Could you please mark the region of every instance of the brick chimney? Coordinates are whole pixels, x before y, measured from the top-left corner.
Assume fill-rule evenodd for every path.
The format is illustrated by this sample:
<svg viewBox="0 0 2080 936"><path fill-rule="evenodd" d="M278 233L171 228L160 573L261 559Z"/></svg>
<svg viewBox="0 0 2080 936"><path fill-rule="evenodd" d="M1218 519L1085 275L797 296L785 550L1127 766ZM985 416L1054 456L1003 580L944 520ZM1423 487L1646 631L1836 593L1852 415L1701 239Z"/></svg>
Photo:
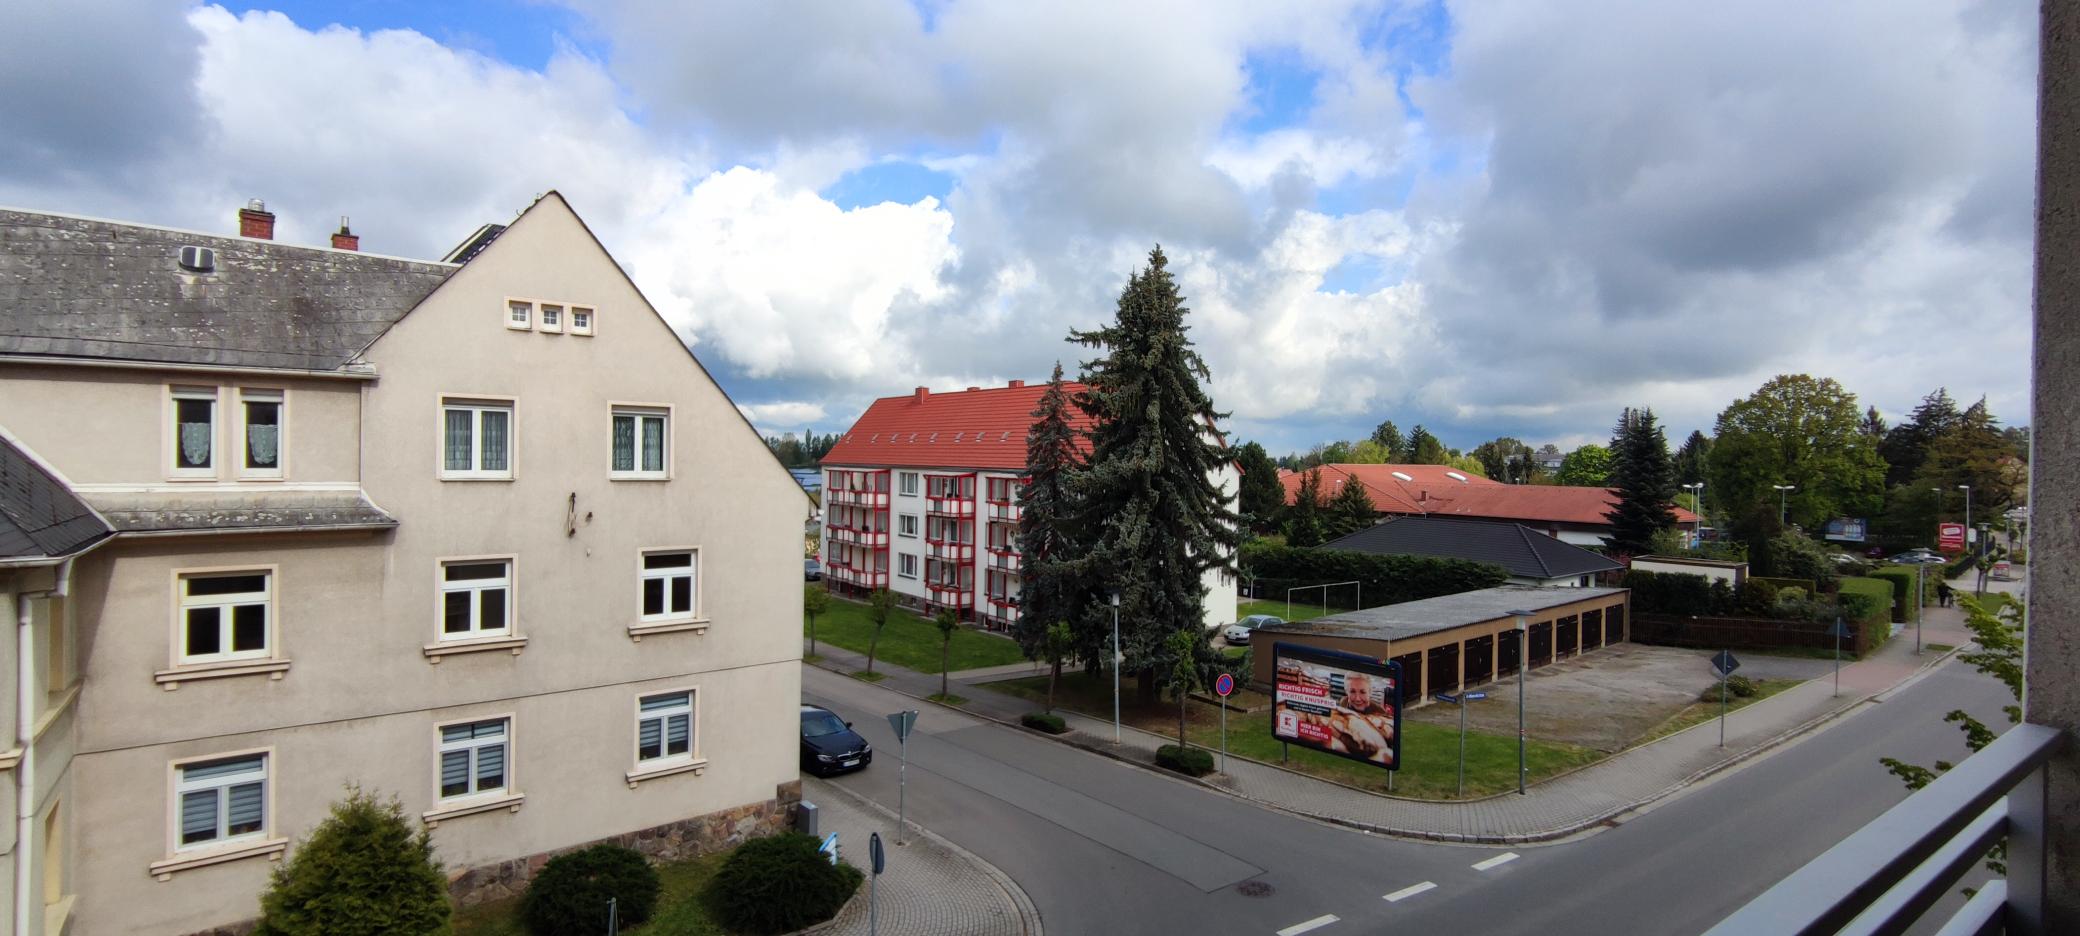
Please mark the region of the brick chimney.
<svg viewBox="0 0 2080 936"><path fill-rule="evenodd" d="M914 395L914 402L923 403L928 397L930 392L928 387L920 386L915 388Z"/></svg>
<svg viewBox="0 0 2080 936"><path fill-rule="evenodd" d="M1025 381L1023 380L1014 379L1009 381L1008 388L1021 388L1025 386Z"/></svg>
<svg viewBox="0 0 2080 936"><path fill-rule="evenodd" d="M264 201L256 198L249 201L248 205L238 212L241 237L268 240L273 239L276 216L265 209Z"/></svg>
<svg viewBox="0 0 2080 936"><path fill-rule="evenodd" d="M341 216L339 229L331 235L332 248L348 251L358 251L359 238L350 231L347 216Z"/></svg>

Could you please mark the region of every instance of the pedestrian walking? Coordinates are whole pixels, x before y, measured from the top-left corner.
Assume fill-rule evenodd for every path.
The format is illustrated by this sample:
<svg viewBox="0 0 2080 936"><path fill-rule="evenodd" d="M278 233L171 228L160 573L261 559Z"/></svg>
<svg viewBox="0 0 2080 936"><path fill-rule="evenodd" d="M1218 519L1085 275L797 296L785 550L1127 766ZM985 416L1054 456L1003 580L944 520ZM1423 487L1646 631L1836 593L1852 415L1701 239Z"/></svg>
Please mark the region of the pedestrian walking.
<svg viewBox="0 0 2080 936"><path fill-rule="evenodd" d="M1937 588L1937 592L1939 600L1939 607L1951 607L1953 598L1953 591L1946 581L1939 581Z"/></svg>

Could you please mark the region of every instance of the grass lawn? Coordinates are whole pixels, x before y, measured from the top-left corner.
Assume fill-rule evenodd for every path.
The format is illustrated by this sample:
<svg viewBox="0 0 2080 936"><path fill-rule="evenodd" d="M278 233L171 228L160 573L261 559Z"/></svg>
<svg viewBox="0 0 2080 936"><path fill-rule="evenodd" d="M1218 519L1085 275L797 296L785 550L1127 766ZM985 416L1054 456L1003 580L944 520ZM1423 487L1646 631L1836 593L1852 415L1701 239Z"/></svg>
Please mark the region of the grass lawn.
<svg viewBox="0 0 2080 936"><path fill-rule="evenodd" d="M1960 600L1969 599L1978 602L1982 608L1991 613L1998 615L2005 606L2015 603L2012 594L1990 591L1983 596L1974 596L1968 591L1961 590L1956 594Z"/></svg>
<svg viewBox="0 0 2080 936"><path fill-rule="evenodd" d="M1455 798L1459 739L1457 729L1403 721L1402 767L1394 781L1396 795L1435 799ZM1513 736L1468 732L1466 756L1468 798L1515 790L1518 751ZM1366 764L1294 746L1287 766L1307 774L1385 793L1388 772ZM1269 709L1251 714L1229 713L1228 749L1230 753L1272 763L1281 763L1282 745L1271 737L1271 713ZM1091 676L1079 671L1064 673L1057 690L1057 706L1101 717L1111 716L1112 683L1108 675ZM1603 753L1581 747L1533 740L1525 748L1531 782L1601 759ZM1142 706L1133 702L1134 684L1131 679L1123 685L1122 719L1133 726L1176 737L1178 711L1174 701ZM1195 702L1188 707L1188 736L1194 745L1216 752L1220 749L1219 709ZM986 688L1044 702L1047 686L1046 677L990 682Z"/></svg>
<svg viewBox="0 0 2080 936"><path fill-rule="evenodd" d="M1242 600L1238 605L1236 620L1255 614L1267 614L1276 616L1288 621L1304 621L1345 610L1295 602L1291 606L1289 616L1287 603L1282 600L1268 599Z"/></svg>
<svg viewBox="0 0 2080 936"><path fill-rule="evenodd" d="M880 636L876 659L919 672L935 674L941 672L941 635L934 624L910 611L899 608L892 612ZM832 596L828 611L816 618L817 639L865 655L873 629L866 605ZM953 635L949 667L955 671L1019 662L1025 658L1015 641L964 627ZM808 636L808 623L805 617L803 635Z"/></svg>
<svg viewBox="0 0 2080 936"><path fill-rule="evenodd" d="M1714 701L1693 703L1672 716L1642 739L1641 744L1717 718L1720 712L1720 705L1715 696ZM1799 685L1803 681L1788 679L1765 679L1754 681L1757 691L1755 695L1744 698L1728 693L1726 701L1728 713Z"/></svg>
<svg viewBox="0 0 2080 936"><path fill-rule="evenodd" d="M621 930L629 936L720 936L726 932L708 916L701 894L726 857L726 852L694 859L656 865L662 886L656 911L651 920L642 926ZM519 916L519 898L514 898L456 912L453 918L453 936L528 936Z"/></svg>
<svg viewBox="0 0 2080 936"><path fill-rule="evenodd" d="M1931 643L1926 645L1926 649L1939 653L1948 652L1955 649L1955 645L1940 643Z"/></svg>

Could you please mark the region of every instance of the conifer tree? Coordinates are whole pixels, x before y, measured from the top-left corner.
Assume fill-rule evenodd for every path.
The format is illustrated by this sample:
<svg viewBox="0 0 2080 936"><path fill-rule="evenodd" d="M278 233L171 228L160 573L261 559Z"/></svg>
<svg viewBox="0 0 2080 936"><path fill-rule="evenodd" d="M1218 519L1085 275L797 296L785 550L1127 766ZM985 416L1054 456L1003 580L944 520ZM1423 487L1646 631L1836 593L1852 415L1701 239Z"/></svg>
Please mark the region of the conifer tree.
<svg viewBox="0 0 2080 936"><path fill-rule="evenodd" d="M1339 537L1371 527L1376 519L1376 509L1363 484L1348 478L1339 487L1328 503L1326 524L1331 537Z"/></svg>
<svg viewBox="0 0 2080 936"><path fill-rule="evenodd" d="M1402 433L1392 420L1385 420L1378 425L1370 436L1370 440L1383 447L1388 454L1387 460L1391 462L1400 459L1407 449L1407 442Z"/></svg>
<svg viewBox="0 0 2080 936"><path fill-rule="evenodd" d="M1650 552L1655 535L1674 528L1676 521L1670 506L1676 489L1674 470L1664 434L1650 408L1624 410L1612 440L1612 458L1608 481L1618 499L1606 516L1611 525L1611 535L1604 539L1612 552L1624 555L1642 555Z"/></svg>
<svg viewBox="0 0 2080 936"><path fill-rule="evenodd" d="M1408 438L1405 462L1413 464L1444 464L1449 456L1442 442L1419 424L1411 430Z"/></svg>
<svg viewBox="0 0 2080 936"><path fill-rule="evenodd" d="M1288 546L1311 547L1323 542L1326 530L1322 514L1324 506L1321 493L1321 469L1315 468L1303 473L1293 503L1287 509L1285 532Z"/></svg>
<svg viewBox="0 0 2080 936"><path fill-rule="evenodd" d="M1020 489L1019 545L1022 554L1020 617L1013 633L1030 659L1038 659L1045 651L1047 627L1067 621L1080 638L1073 642L1078 652L1096 649L1087 627L1079 626L1088 611L1083 557L1075 530L1073 478L1080 466L1076 433L1069 423L1072 401L1064 386L1062 368L1058 361L1032 415L1034 420L1027 435L1026 482Z"/></svg>
<svg viewBox="0 0 2080 936"><path fill-rule="evenodd" d="M1149 254L1149 267L1131 275L1118 300L1115 321L1093 331L1073 331L1070 340L1103 353L1083 365L1084 390L1075 403L1092 418L1090 457L1075 486L1081 528L1091 531L1090 567L1104 578L1104 590L1118 593L1125 667L1139 672L1143 700L1154 700L1156 667L1170 634L1203 628L1206 572L1217 570L1235 573L1241 519L1232 506L1236 491L1224 490L1219 477L1234 455L1216 434L1217 412L1201 384L1211 376L1187 337L1186 308L1159 246Z"/></svg>
<svg viewBox="0 0 2080 936"><path fill-rule="evenodd" d="M1238 449L1238 460L1242 474L1240 485L1239 502L1241 512L1251 528L1259 532L1268 532L1276 528L1283 507L1284 491L1277 474L1277 468L1261 445L1251 441Z"/></svg>

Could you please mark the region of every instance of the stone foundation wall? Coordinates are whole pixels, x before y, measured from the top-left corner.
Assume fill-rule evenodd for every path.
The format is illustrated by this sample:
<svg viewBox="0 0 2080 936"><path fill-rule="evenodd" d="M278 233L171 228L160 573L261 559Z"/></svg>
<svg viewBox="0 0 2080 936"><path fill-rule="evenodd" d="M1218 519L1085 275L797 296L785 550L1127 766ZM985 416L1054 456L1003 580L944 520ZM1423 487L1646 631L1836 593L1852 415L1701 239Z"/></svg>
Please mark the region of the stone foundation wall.
<svg viewBox="0 0 2080 936"><path fill-rule="evenodd" d="M656 861L673 861L727 850L750 839L780 832L791 827L802 792L799 779L779 785L775 798L602 839L575 844L565 848L451 872L449 891L458 909L519 896L531 880L552 857L606 842L631 848Z"/></svg>

